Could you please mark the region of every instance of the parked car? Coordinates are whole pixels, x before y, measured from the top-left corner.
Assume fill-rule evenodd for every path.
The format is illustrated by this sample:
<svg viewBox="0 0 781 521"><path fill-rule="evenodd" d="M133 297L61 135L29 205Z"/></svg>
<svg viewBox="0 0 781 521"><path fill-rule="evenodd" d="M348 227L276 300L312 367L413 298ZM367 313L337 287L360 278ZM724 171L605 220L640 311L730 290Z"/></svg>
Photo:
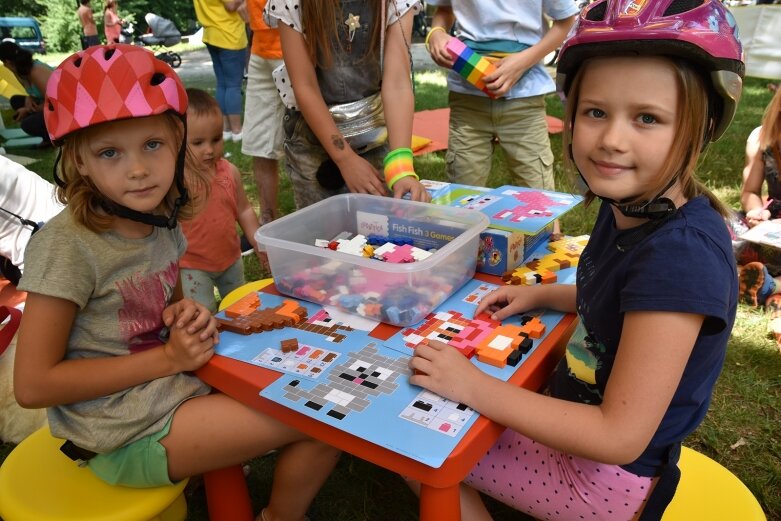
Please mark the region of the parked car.
<svg viewBox="0 0 781 521"><path fill-rule="evenodd" d="M0 17L0 41L12 41L21 47L35 54L45 54L46 50L45 42L39 25L35 18L29 17Z"/></svg>

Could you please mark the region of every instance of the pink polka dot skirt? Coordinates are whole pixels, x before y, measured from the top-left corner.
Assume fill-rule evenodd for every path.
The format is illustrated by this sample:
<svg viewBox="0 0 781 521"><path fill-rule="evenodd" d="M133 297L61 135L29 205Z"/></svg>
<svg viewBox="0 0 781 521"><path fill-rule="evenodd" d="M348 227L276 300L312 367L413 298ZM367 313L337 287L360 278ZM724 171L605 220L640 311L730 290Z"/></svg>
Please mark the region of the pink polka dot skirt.
<svg viewBox="0 0 781 521"><path fill-rule="evenodd" d="M466 484L520 511L540 520L629 520L636 517L642 509L655 478L637 476L616 465L608 465L553 450L511 430L507 429L465 480Z"/></svg>

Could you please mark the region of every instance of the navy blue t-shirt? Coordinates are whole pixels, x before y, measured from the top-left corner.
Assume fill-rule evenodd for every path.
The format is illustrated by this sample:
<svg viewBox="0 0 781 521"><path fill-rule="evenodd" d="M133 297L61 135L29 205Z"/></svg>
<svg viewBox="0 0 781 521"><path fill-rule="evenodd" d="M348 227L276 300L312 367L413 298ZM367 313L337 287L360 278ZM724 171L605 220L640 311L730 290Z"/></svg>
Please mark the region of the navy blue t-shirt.
<svg viewBox="0 0 781 521"><path fill-rule="evenodd" d="M552 377L550 389L553 396L581 403L600 404L614 361L621 336L624 313L634 311L668 311L700 314L706 317L672 402L648 447L638 459L623 468L638 475L653 476L666 459L669 448L681 441L697 427L707 412L713 387L721 371L728 339L735 319L738 290L736 270L730 239L724 220L703 195L684 204L671 219L626 251L620 251L616 243L633 230L617 230L610 204L603 203L589 241L581 256L577 272L577 310L580 322L567 347L566 353Z"/></svg>

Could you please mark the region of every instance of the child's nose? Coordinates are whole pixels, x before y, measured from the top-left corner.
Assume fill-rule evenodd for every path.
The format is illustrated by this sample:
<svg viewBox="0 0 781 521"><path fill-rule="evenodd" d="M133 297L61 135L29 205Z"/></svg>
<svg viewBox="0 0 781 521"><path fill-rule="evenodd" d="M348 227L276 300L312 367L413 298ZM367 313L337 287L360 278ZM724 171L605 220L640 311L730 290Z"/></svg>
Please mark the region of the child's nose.
<svg viewBox="0 0 781 521"><path fill-rule="evenodd" d="M623 150L626 136L629 129L620 121L616 120L612 120L607 122L603 129L602 138L602 147L613 150Z"/></svg>
<svg viewBox="0 0 781 521"><path fill-rule="evenodd" d="M144 176L148 175L148 166L145 161L138 157L133 157L130 164L129 172L129 176L132 178L144 177Z"/></svg>

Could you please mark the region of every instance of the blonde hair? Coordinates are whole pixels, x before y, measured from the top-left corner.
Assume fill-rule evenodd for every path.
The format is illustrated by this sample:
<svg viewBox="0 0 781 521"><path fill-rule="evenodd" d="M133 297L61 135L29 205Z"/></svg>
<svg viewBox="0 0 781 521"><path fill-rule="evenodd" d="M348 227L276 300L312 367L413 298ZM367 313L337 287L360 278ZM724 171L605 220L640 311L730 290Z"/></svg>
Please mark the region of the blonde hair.
<svg viewBox="0 0 781 521"><path fill-rule="evenodd" d="M103 196L88 176L81 175L78 168L81 155L86 151L90 137L100 129L101 125L94 125L69 134L62 145L61 158L57 167L57 174L65 186L57 186L57 199L67 206L77 222L97 233L105 232L111 229L115 216L106 213L102 206ZM209 184L207 179L191 154L186 151L185 160L186 168L195 172L185 180L190 200L179 209L179 219L191 218L202 205L208 194ZM163 114L163 123L174 138L173 143L180 145L184 138L184 124L179 116L171 112ZM154 213L169 215L175 206L175 201L180 195L176 182L173 182L166 196ZM179 148L171 147L171 154L178 156Z"/></svg>
<svg viewBox="0 0 781 521"><path fill-rule="evenodd" d="M332 63L333 58L332 53L331 40L338 42L339 48L344 49L339 34L339 28L337 24L337 12L336 7L338 3L331 0L307 0L300 2L302 27L309 57L313 65L328 68ZM370 43L365 58L379 53L380 36L382 24L386 24L385 20L381 20L381 2L386 0L371 0L373 15Z"/></svg>
<svg viewBox="0 0 781 521"><path fill-rule="evenodd" d="M776 147L778 141L781 136L781 88L779 88L766 108L762 120L759 139L759 145L761 150L771 149Z"/></svg>
<svg viewBox="0 0 781 521"><path fill-rule="evenodd" d="M668 58L674 67L678 86L678 109L676 125L678 131L658 176L645 191L627 204L635 204L652 199L677 176L683 196L688 200L700 195L706 196L714 209L727 218L731 213L730 209L715 196L696 176L696 167L701 154L706 133L710 131L713 123L709 115L707 86L700 74L686 61ZM601 57L593 57L584 61L573 79L567 99L565 114L563 139L564 149L570 151L565 156L565 162L570 174L578 175L577 167L574 163L571 153L572 137L583 75L589 63ZM585 198L585 205L590 204L597 196L588 189Z"/></svg>

